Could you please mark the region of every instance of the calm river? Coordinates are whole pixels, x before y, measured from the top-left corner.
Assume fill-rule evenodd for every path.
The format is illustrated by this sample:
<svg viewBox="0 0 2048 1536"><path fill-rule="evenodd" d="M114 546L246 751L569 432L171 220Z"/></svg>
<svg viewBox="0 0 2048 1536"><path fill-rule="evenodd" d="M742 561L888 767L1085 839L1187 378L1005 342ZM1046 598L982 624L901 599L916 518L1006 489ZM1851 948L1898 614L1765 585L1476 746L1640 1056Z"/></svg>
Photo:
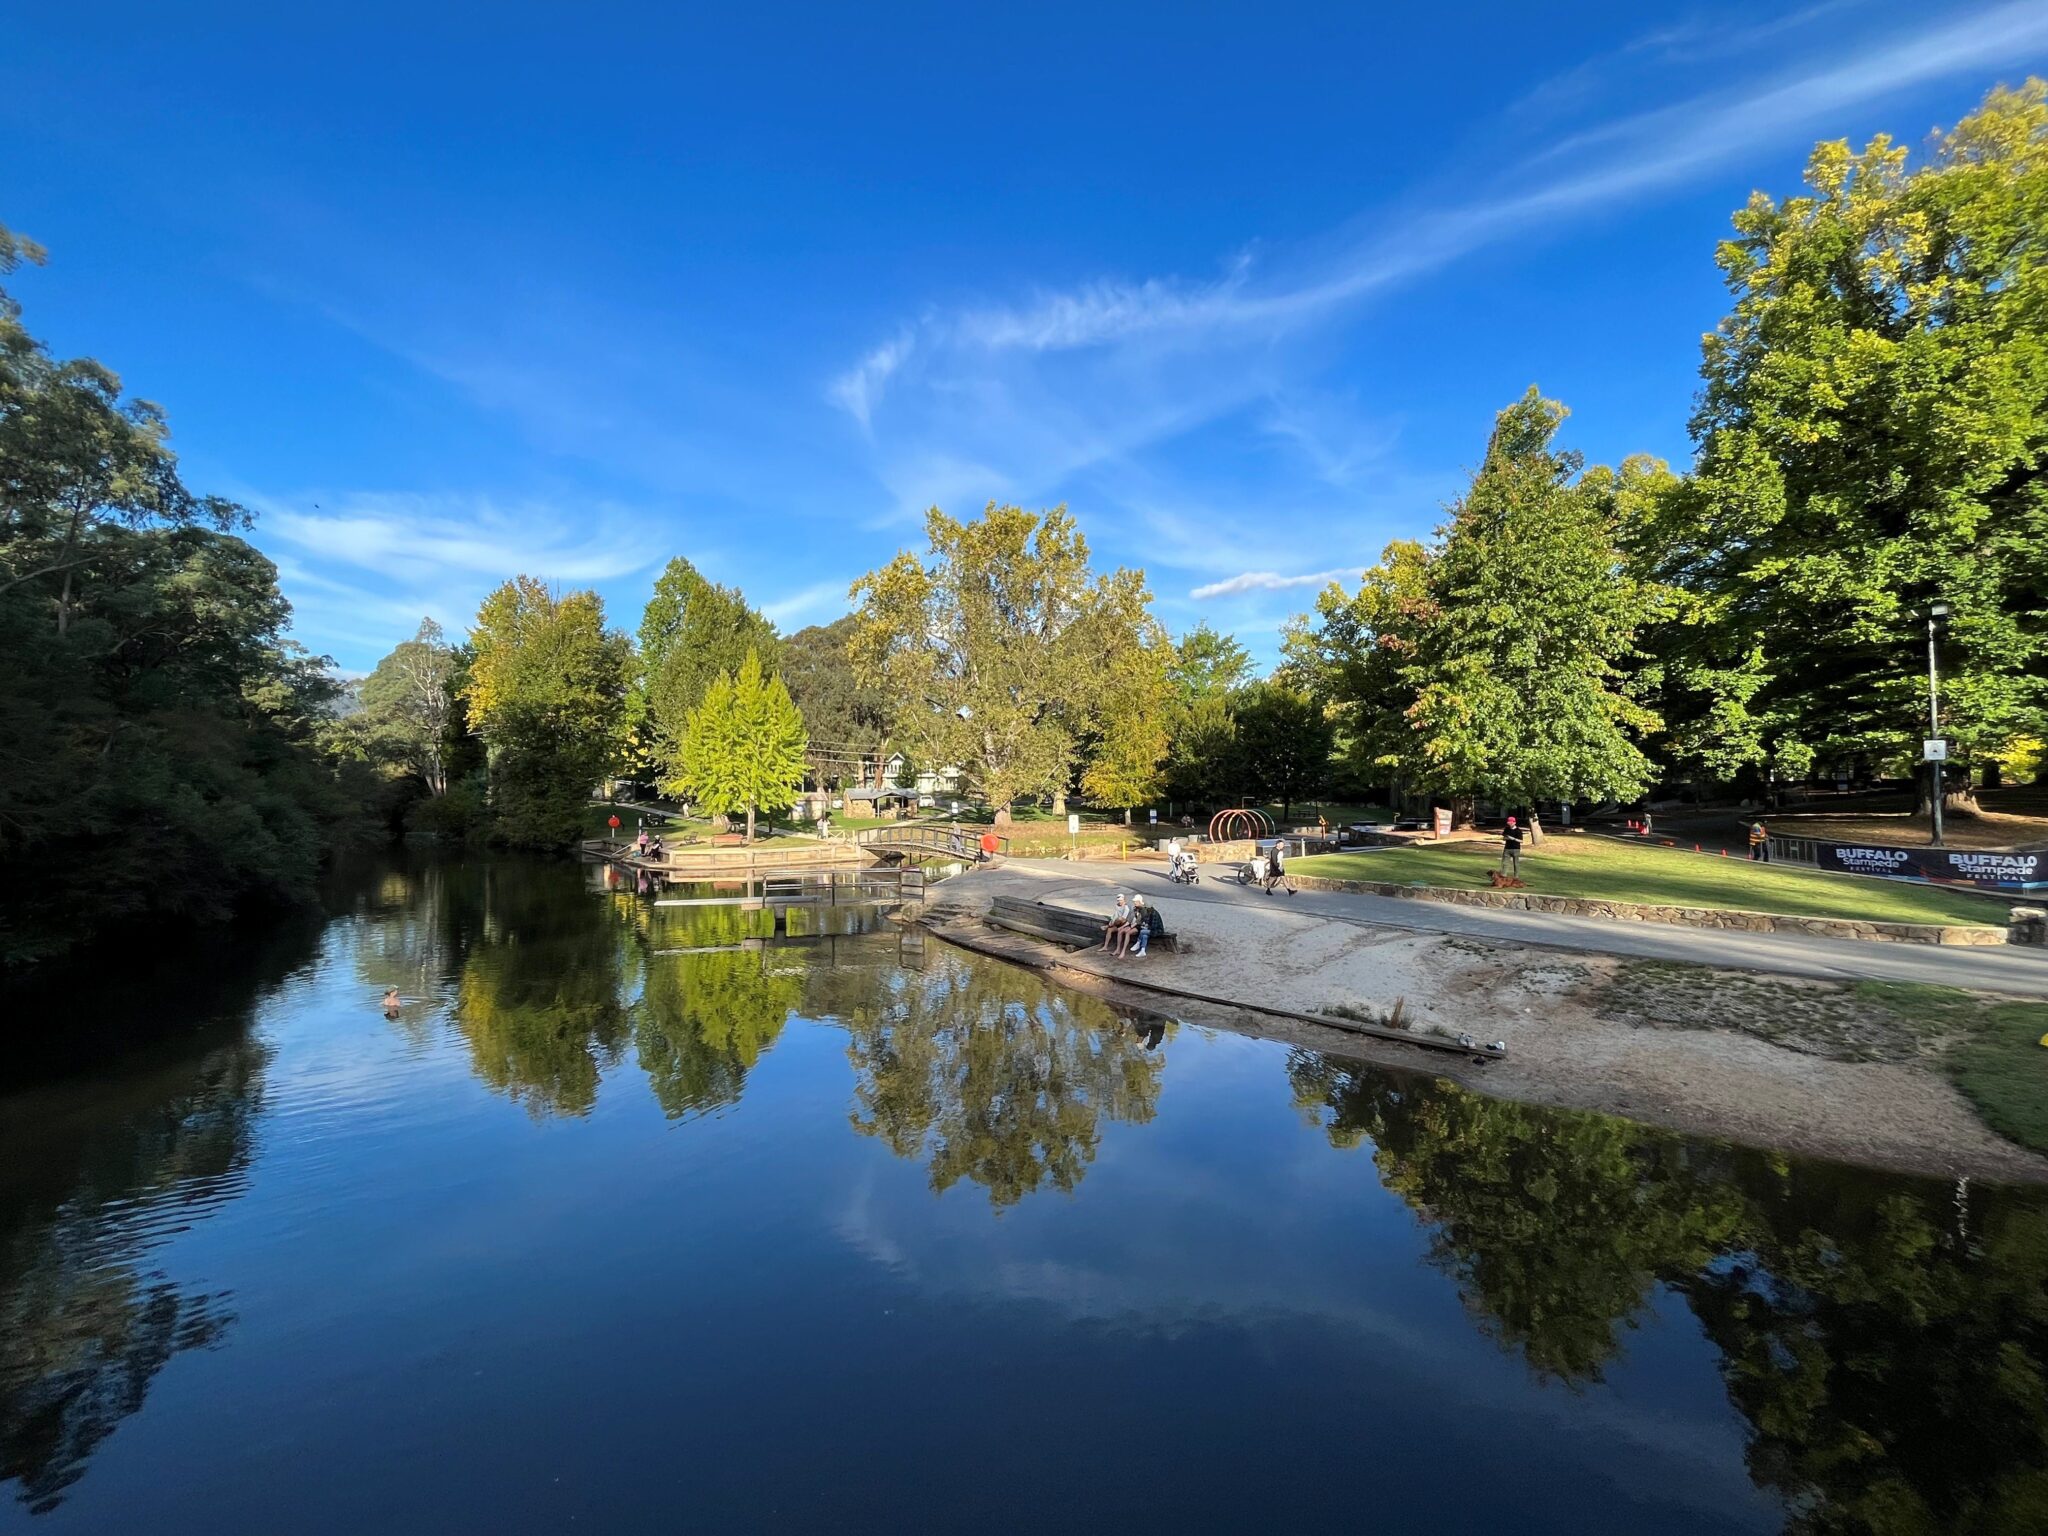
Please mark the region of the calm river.
<svg viewBox="0 0 2048 1536"><path fill-rule="evenodd" d="M1431 1080L1115 1009L891 929L767 944L733 908L656 908L570 864L423 862L338 885L329 917L161 963L129 985L72 983L10 1029L156 1038L0 1092L0 1532L1157 1531L2029 1533L2048 1530L2048 1201L2039 1193L1876 1176L1483 1099Z"/></svg>

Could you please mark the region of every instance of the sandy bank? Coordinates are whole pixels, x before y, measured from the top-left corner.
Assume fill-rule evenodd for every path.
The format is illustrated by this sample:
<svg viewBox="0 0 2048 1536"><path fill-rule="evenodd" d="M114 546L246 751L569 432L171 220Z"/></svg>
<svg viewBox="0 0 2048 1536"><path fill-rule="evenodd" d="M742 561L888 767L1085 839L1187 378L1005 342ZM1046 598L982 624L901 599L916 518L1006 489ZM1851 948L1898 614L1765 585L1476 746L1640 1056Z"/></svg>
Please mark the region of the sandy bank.
<svg viewBox="0 0 2048 1536"><path fill-rule="evenodd" d="M1313 1013L1342 1002L1389 1010L1399 998L1413 1018L1509 1045L1508 1060L1484 1064L1332 1033L1307 1043L1446 1077L1498 1097L1614 1113L1667 1128L1898 1171L2048 1183L2048 1161L1997 1137L1939 1072L1911 1059L1843 1061L1746 1033L1743 1023L1784 1016L1822 989L1810 981L1668 967L1661 984L1700 990L1683 1027L1617 1009L1615 985L1628 962L1609 957L1381 927L1306 911L1281 895L1180 902L1146 884L1182 941L1181 953L1126 961L1004 937L999 942L1019 958L1063 968L1065 981L1114 994L1120 977L1137 976L1152 984ZM936 889L929 915L936 928L990 939L977 919L998 892L1106 911L1115 872L1038 864L977 872ZM1304 1030L1248 1013L1218 1018L1180 1007L1174 1012L1254 1033L1299 1040ZM1120 988L1133 1006L1162 1007L1162 998Z"/></svg>

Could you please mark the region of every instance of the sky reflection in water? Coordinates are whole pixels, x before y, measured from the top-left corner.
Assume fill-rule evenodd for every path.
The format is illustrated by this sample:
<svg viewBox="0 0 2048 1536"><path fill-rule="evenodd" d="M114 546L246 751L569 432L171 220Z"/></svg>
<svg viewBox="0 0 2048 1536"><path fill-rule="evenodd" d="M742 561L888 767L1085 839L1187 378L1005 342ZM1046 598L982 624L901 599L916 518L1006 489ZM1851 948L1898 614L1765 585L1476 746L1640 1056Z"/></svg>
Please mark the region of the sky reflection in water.
<svg viewBox="0 0 2048 1536"><path fill-rule="evenodd" d="M325 931L189 957L138 995L72 1001L172 1028L166 1043L0 1100L0 1530L681 1529L1276 1529L1316 1521L1391 1531L2011 1531L2048 1529L2047 1204L2035 1193L1897 1180L1490 1101L1429 1080L1116 1011L889 928L762 945L763 919L728 908L656 908L571 866L480 861L422 864L355 883ZM409 999L393 1020L375 1006L387 985Z"/></svg>

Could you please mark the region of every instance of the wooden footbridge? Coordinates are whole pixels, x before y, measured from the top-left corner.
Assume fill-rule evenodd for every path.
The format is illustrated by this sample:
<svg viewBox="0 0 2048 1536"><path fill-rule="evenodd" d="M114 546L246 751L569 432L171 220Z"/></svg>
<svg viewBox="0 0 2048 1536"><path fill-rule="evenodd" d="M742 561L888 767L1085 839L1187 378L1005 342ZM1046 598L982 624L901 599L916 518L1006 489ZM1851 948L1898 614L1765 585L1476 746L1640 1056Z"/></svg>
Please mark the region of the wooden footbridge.
<svg viewBox="0 0 2048 1536"><path fill-rule="evenodd" d="M979 829L932 823L909 823L863 830L855 834L856 846L879 862L901 862L912 859L978 861L982 856L1008 854L1008 837Z"/></svg>

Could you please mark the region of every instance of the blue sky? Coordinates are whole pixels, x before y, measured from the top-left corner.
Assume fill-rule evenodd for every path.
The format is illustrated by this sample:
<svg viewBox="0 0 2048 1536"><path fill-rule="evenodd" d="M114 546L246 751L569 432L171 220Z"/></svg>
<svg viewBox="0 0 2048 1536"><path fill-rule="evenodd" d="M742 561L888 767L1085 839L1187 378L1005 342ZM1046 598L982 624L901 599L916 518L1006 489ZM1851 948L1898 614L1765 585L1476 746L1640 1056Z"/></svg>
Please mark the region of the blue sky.
<svg viewBox="0 0 2048 1536"><path fill-rule="evenodd" d="M848 582L920 538L922 509L1070 503L1101 561L1144 565L1170 628L1210 619L1271 659L1280 625L1326 579L1434 526L1481 451L1492 412L1534 381L1572 407L1567 440L1597 462L1644 450L1682 463L1701 335L1726 309L1712 250L1752 188L1789 193L1815 140L1887 132L1915 145L1998 83L2048 71L2048 1L1958 6L1825 0L1817 5L776 7L16 6L0 54L0 220L46 244L52 263L11 280L34 330L62 352L95 354L169 411L190 482L258 509L257 542L279 562L303 642L361 670L429 613L460 630L487 589L516 570L598 588L626 628L671 554L743 589L786 630L843 613Z"/></svg>

